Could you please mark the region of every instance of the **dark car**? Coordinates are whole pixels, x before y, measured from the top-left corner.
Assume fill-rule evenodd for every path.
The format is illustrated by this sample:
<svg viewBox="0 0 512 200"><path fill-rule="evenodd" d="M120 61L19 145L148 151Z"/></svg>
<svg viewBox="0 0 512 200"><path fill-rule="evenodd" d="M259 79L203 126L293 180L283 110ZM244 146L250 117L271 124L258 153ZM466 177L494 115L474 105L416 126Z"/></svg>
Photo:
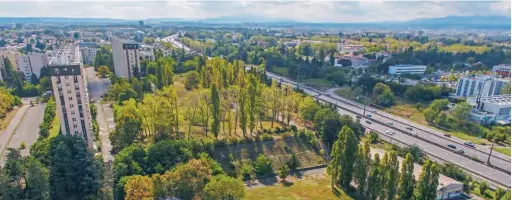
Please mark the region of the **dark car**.
<svg viewBox="0 0 512 200"><path fill-rule="evenodd" d="M471 142L464 142L464 145L469 146L467 147L475 148L475 144L474 144Z"/></svg>
<svg viewBox="0 0 512 200"><path fill-rule="evenodd" d="M371 121L367 120L365 122L369 124L371 124Z"/></svg>
<svg viewBox="0 0 512 200"><path fill-rule="evenodd" d="M458 150L455 152L458 154L464 155L464 150L460 150L462 149Z"/></svg>
<svg viewBox="0 0 512 200"><path fill-rule="evenodd" d="M447 146L453 149L456 149L456 146L453 144L448 144Z"/></svg>
<svg viewBox="0 0 512 200"><path fill-rule="evenodd" d="M451 136L450 134L444 134L444 136L448 137L452 137Z"/></svg>
<svg viewBox="0 0 512 200"><path fill-rule="evenodd" d="M360 119L362 117L360 116L356 116L357 119Z"/></svg>
<svg viewBox="0 0 512 200"><path fill-rule="evenodd" d="M407 127L405 128L412 131L414 129L411 127Z"/></svg>

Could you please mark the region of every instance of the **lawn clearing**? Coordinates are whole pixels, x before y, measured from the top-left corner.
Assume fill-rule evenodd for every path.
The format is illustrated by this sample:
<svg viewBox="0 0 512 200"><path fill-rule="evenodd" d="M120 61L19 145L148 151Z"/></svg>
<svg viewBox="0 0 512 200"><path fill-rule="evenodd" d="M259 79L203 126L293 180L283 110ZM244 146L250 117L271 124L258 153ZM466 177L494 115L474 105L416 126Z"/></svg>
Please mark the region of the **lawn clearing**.
<svg viewBox="0 0 512 200"><path fill-rule="evenodd" d="M272 200L276 199L285 200L299 199L306 200L318 200L316 199L329 200L340 199L344 200L361 199L360 197L350 195L346 193L342 190L338 188L331 189L330 182L325 176L321 178L310 177L306 177L302 180L295 181L289 185L278 184L273 186L269 186L263 187L246 189L246 194L244 199L251 200Z"/></svg>
<svg viewBox="0 0 512 200"><path fill-rule="evenodd" d="M304 79L299 81L301 82L312 87L316 88L320 90L325 90L332 87L332 84L328 81L324 79Z"/></svg>
<svg viewBox="0 0 512 200"><path fill-rule="evenodd" d="M52 123L52 127L51 127L49 136L50 138L58 136L58 135L60 131L60 122L58 114L56 113L55 117L54 118Z"/></svg>
<svg viewBox="0 0 512 200"><path fill-rule="evenodd" d="M286 163L294 152L300 161L300 168L316 166L326 164L327 160L304 139L299 137L285 137L285 138L273 140L256 142L251 142L243 144L232 144L228 146L220 147L216 147L214 157L222 166L227 173L232 173L236 170L230 165L229 154L233 154L234 159L238 161L240 160L247 161L253 161L257 158L259 154L262 154L269 158L272 162L272 168L277 172L277 168Z"/></svg>
<svg viewBox="0 0 512 200"><path fill-rule="evenodd" d="M14 117L17 113L20 107L16 106L12 109L12 110L8 112L4 118L0 119L0 130L2 130L6 128L10 122Z"/></svg>
<svg viewBox="0 0 512 200"><path fill-rule="evenodd" d="M494 150L498 152L506 155L511 156L511 149L508 147L494 147Z"/></svg>
<svg viewBox="0 0 512 200"><path fill-rule="evenodd" d="M284 67L272 67L272 72L273 72L279 75L284 76L288 76L288 68Z"/></svg>

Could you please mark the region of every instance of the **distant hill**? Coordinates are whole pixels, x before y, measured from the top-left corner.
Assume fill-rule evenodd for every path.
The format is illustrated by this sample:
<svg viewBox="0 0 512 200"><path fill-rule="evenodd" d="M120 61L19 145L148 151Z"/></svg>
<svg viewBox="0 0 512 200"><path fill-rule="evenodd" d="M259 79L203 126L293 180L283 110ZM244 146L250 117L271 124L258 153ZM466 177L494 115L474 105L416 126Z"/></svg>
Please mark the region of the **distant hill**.
<svg viewBox="0 0 512 200"><path fill-rule="evenodd" d="M216 25L222 25L237 26L237 24L253 24L257 23L260 26L291 27L295 26L317 28L351 28L398 29L417 28L440 29L454 28L457 29L491 29L510 30L511 26L510 21L510 17L506 16L450 16L439 18L432 18L418 19L402 22L391 21L379 22L370 22L360 23L356 22L344 23L313 23L279 19L247 15L242 16L227 16L197 20L193 20L176 18L158 18L142 19L147 24L176 24L178 23L182 25L199 23L205 25L209 24ZM0 17L0 24L25 23L47 23L70 24L129 24L136 25L138 20L130 20L106 18L69 18L47 17L38 17L16 18Z"/></svg>
<svg viewBox="0 0 512 200"><path fill-rule="evenodd" d="M448 17L438 18L418 19L409 21L404 23L404 25L412 26L416 27L433 28L464 28L487 29L510 29L511 25L510 20L512 18L505 16L446 16Z"/></svg>

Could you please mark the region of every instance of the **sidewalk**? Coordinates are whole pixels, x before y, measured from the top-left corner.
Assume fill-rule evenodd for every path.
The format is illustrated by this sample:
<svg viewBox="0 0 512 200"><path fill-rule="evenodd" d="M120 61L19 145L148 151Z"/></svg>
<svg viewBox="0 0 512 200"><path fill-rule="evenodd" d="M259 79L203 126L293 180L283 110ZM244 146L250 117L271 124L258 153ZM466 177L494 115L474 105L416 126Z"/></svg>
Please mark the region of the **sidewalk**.
<svg viewBox="0 0 512 200"><path fill-rule="evenodd" d="M3 162L4 154L12 137L14 133L21 121L23 117L26 113L30 106L31 105L23 105L18 111L14 118L11 120L8 126L3 132L0 136L0 165L1 165L5 164Z"/></svg>
<svg viewBox="0 0 512 200"><path fill-rule="evenodd" d="M101 103L95 103L98 112L97 113L97 120L99 128L99 136L101 141L102 153L103 160L106 164L107 163L113 160L113 157L110 152L112 148L111 141L110 143L109 137L109 133L114 129L110 129L109 125L107 123L107 118L105 115L104 105L100 104Z"/></svg>

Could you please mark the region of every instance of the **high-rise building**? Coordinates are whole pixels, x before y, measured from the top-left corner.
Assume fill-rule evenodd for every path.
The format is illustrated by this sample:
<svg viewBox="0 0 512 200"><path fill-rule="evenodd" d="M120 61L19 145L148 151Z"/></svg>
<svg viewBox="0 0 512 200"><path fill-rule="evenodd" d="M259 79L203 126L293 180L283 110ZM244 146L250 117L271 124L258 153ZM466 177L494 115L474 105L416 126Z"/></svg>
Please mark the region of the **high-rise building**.
<svg viewBox="0 0 512 200"><path fill-rule="evenodd" d="M143 27L144 25L144 21L140 21L138 22L140 27Z"/></svg>
<svg viewBox="0 0 512 200"><path fill-rule="evenodd" d="M130 78L134 76L134 73L140 72L139 51L139 44L133 41L123 39L112 35L110 39L112 46L112 52L114 68L114 74L119 77L126 78Z"/></svg>
<svg viewBox="0 0 512 200"><path fill-rule="evenodd" d="M508 81L503 79L499 79L491 76L475 76L471 75L466 77L460 78L457 84L456 89L455 96L462 97L474 97L479 95L482 96L492 96L501 94L501 90L505 85Z"/></svg>
<svg viewBox="0 0 512 200"><path fill-rule="evenodd" d="M3 82L4 81L3 74L5 74L5 66L4 59L0 54L0 82Z"/></svg>
<svg viewBox="0 0 512 200"><path fill-rule="evenodd" d="M79 45L80 50L83 57L83 64L92 65L93 65L95 57L97 52L97 48L99 48L99 45L95 42L81 42L77 45Z"/></svg>
<svg viewBox="0 0 512 200"><path fill-rule="evenodd" d="M53 91L57 105L58 115L60 119L61 130L62 134L80 136L85 140L89 148L93 147L92 127L87 86L83 68L82 57L79 50L79 46L71 43L62 45L62 47L51 60L48 67L50 72L53 89Z"/></svg>
<svg viewBox="0 0 512 200"><path fill-rule="evenodd" d="M23 73L25 77L25 80L30 81L33 74L38 78L40 77L40 72L42 68L47 66L48 60L48 58L46 54L34 53L35 54L23 55L18 55L16 58L16 62L17 70Z"/></svg>

